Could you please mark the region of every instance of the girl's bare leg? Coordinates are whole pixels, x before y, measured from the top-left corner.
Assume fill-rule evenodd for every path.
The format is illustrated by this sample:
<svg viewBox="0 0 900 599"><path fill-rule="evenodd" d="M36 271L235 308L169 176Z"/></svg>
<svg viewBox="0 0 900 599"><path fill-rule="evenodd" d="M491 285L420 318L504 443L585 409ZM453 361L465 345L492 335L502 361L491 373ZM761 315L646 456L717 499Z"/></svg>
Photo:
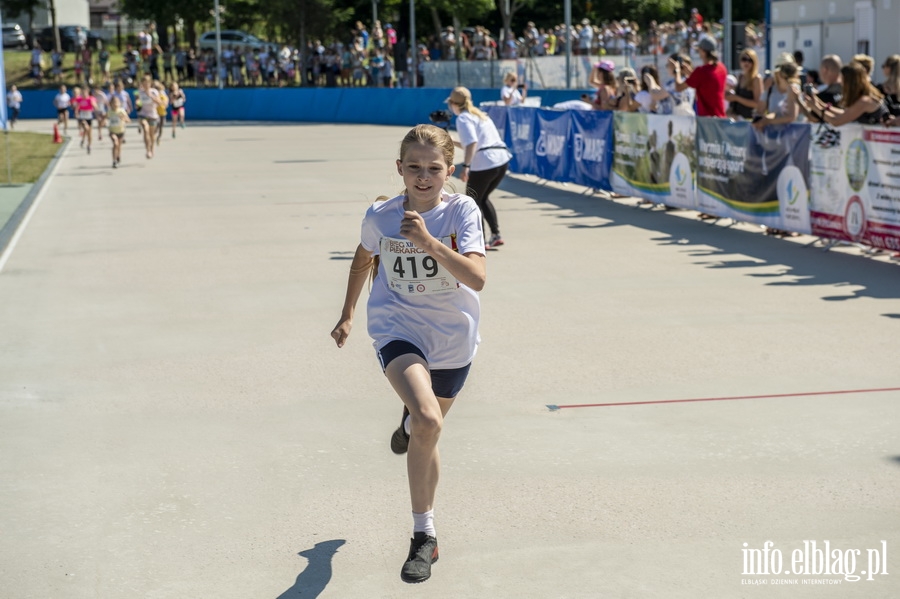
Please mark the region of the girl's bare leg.
<svg viewBox="0 0 900 599"><path fill-rule="evenodd" d="M409 447L407 457L407 464L412 510L417 513L424 513L432 510L440 471L440 462L437 444L441 433L444 416L454 400L445 398L437 398L431 388L431 378L426 363L420 356L413 354L405 354L392 360L386 370L386 376L393 387L409 410L411 419Z"/></svg>

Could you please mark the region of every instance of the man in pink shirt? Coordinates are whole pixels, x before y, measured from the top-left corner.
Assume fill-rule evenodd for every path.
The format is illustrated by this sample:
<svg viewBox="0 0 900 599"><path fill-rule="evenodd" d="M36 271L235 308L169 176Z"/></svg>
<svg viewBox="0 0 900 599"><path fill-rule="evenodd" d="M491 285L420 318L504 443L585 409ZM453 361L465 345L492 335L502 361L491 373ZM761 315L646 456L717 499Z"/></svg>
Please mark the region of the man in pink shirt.
<svg viewBox="0 0 900 599"><path fill-rule="evenodd" d="M702 64L694 69L687 65L681 65L676 61L670 60L674 67L675 85L677 91L682 91L688 87L694 88L696 92L696 115L702 117L711 117L726 118L724 96L727 69L718 60L716 43L711 37L702 37L697 45ZM682 78L687 75L687 79Z"/></svg>

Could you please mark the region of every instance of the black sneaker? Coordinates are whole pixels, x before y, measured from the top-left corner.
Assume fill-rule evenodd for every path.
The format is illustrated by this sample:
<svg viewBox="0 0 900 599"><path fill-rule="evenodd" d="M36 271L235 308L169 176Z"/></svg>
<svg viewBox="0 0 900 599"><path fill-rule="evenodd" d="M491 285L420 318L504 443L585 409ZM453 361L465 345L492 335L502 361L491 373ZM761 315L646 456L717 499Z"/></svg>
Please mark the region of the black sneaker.
<svg viewBox="0 0 900 599"><path fill-rule="evenodd" d="M404 426L406 418L409 414L408 409L404 405L403 413L400 426L396 429L392 435L390 443L391 449L394 453L399 455L407 452L410 437L406 434Z"/></svg>
<svg viewBox="0 0 900 599"><path fill-rule="evenodd" d="M436 538L428 535L423 532L416 532L412 538L408 557L401 570L401 579L406 582L411 583L423 582L431 576L431 565L438 560L439 552Z"/></svg>

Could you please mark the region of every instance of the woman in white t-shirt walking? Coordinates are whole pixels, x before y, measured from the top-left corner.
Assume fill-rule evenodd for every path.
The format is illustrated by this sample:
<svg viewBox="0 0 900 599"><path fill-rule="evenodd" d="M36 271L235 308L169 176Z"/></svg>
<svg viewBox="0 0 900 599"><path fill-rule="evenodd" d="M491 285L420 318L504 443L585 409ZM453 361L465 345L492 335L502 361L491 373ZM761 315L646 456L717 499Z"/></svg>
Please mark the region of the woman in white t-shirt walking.
<svg viewBox="0 0 900 599"><path fill-rule="evenodd" d="M406 187L402 194L391 199L381 198L367 211L362 224L361 241L353 258L341 317L331 334L338 347L343 347L351 330L356 304L371 272L373 276L367 311L367 327L386 377L405 405L400 426L391 437L391 450L398 454L407 453L407 466L414 524L409 552L401 570L401 580L420 583L431 576L431 564L439 559L433 508L440 467L437 444L444 418L465 382L479 342L480 292L486 281L484 240L479 210L473 199L464 195L447 193L443 189L453 172L454 144L446 130L430 125L420 125L409 131L402 141L396 167Z"/></svg>
<svg viewBox="0 0 900 599"><path fill-rule="evenodd" d="M470 90L464 87L458 87L453 89L447 101L453 114L457 116L456 126L459 138L455 145L465 150L460 179L467 184L467 193L475 199L490 229L491 236L486 245L486 249L495 248L504 244L500 232L496 210L490 200L490 195L499 185L507 171L511 155L492 120L483 112L474 106Z"/></svg>

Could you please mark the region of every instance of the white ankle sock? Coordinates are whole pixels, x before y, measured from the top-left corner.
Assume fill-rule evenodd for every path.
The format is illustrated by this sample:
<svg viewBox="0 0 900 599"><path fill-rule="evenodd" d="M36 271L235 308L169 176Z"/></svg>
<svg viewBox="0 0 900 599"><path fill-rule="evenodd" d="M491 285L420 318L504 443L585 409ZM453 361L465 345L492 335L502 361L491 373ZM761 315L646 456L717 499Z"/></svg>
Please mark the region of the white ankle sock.
<svg viewBox="0 0 900 599"><path fill-rule="evenodd" d="M403 424L404 430L408 437L411 433L410 432L410 428L411 416L407 415L405 419Z"/></svg>
<svg viewBox="0 0 900 599"><path fill-rule="evenodd" d="M425 532L428 536L436 537L436 534L433 521L434 520L433 509L423 513L419 513L413 512L414 524L414 532Z"/></svg>

